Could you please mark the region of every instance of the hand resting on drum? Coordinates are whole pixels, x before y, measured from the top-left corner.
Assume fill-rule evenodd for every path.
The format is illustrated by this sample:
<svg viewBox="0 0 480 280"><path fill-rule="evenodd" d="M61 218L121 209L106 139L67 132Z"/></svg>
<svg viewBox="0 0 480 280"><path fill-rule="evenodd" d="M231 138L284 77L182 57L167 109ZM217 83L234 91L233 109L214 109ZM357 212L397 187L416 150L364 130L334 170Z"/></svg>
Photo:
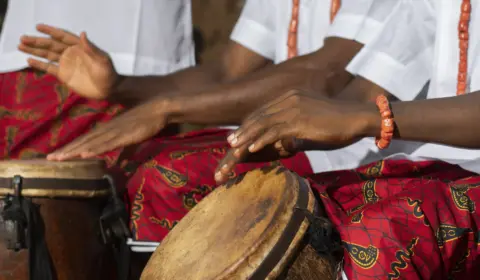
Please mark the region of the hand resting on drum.
<svg viewBox="0 0 480 280"><path fill-rule="evenodd" d="M67 31L43 24L39 24L36 29L49 37L22 36L18 49L26 53L48 60L48 63L33 58L27 59L30 67L46 72L56 77L71 89L84 97L98 100L102 100L107 98L121 79L115 70L112 61L107 53L101 50L88 40L85 31L79 37Z"/></svg>
<svg viewBox="0 0 480 280"><path fill-rule="evenodd" d="M260 108L244 121L240 128L235 131L228 137L228 141L232 148L219 165L215 174L215 179L219 184L228 179L228 175L238 163L251 160L252 156L264 153L266 149L270 150L274 148L278 150L278 157L291 155L298 151L311 150L327 150L340 148L351 144L364 136L363 132L368 122L358 116L364 116L368 118L377 118L375 104L358 103L335 100L313 95L297 90L292 90Z"/></svg>
<svg viewBox="0 0 480 280"><path fill-rule="evenodd" d="M151 138L160 132L167 124L166 103L161 102L161 100L155 100L158 102L149 102L129 110L105 124L103 124L56 151L48 155L46 159L53 160L66 160L79 157L84 158L91 158L116 149L140 143Z"/></svg>

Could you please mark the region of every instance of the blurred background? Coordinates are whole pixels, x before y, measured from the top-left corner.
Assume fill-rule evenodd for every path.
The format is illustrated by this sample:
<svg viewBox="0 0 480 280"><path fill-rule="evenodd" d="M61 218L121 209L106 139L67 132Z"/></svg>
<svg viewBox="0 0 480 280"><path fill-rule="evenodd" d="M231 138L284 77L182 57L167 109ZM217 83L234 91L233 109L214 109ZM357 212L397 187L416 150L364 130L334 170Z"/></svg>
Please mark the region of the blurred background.
<svg viewBox="0 0 480 280"><path fill-rule="evenodd" d="M0 0L0 31L1 29L1 28L3 21L6 10L7 4L7 0Z"/></svg>

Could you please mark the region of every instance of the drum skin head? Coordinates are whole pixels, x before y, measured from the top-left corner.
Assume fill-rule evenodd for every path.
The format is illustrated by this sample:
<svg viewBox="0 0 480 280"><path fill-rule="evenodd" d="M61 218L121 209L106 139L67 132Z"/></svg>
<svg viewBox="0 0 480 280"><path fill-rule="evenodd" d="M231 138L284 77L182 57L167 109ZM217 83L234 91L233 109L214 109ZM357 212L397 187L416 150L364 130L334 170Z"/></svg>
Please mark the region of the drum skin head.
<svg viewBox="0 0 480 280"><path fill-rule="evenodd" d="M0 178L10 178L16 175L19 175L25 178L47 178L70 179L101 179L106 174L104 161L100 160L85 160L61 161L49 161L45 159L34 159L30 160L6 160L0 161Z"/></svg>
<svg viewBox="0 0 480 280"><path fill-rule="evenodd" d="M249 279L278 241L292 215L298 196L298 176L282 167L250 171L242 178L218 188L203 200L185 217L179 222L153 254L142 275L141 280L180 280ZM286 255L280 262L285 264L288 260L287 255L299 244L308 226L308 222L304 221ZM314 202L313 195L309 193L309 210L313 209ZM280 271L274 271L272 275L280 273Z"/></svg>

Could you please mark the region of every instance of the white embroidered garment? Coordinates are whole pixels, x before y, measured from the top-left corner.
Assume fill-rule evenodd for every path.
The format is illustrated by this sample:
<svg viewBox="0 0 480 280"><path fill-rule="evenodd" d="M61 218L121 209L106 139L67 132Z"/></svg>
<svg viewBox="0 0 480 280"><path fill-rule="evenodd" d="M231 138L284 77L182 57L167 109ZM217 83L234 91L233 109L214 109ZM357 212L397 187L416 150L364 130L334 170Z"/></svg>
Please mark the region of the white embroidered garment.
<svg viewBox="0 0 480 280"><path fill-rule="evenodd" d="M355 69L358 74L381 85L401 99L406 100L411 100L422 86L430 79L430 83L427 98L440 98L456 96L456 90L459 56L458 25L462 0L403 0L401 9L385 25L379 36L371 41L362 52L368 52L360 63L361 67ZM436 159L455 164L473 172L480 173L480 150L456 148L438 144L428 144L404 141L399 149L393 150L389 149L394 158L405 158L416 161L427 159ZM480 63L477 59L480 55L480 0L472 0L472 10L469 30L470 38L467 85L470 92L480 90ZM379 3L384 0L374 0ZM353 61L353 65L360 61Z"/></svg>

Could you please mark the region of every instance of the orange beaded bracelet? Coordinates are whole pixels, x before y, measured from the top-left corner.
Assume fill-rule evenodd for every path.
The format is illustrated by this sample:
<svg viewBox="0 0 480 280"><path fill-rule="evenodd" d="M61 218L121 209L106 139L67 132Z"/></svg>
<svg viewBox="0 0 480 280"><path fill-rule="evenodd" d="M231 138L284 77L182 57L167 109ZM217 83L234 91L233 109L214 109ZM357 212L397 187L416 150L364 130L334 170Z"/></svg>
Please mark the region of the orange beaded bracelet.
<svg viewBox="0 0 480 280"><path fill-rule="evenodd" d="M393 137L393 133L395 125L393 116L388 99L383 95L379 95L376 99L376 104L379 110L381 117L381 130L380 137L376 137L375 142L379 149L383 149L387 148L390 144Z"/></svg>

